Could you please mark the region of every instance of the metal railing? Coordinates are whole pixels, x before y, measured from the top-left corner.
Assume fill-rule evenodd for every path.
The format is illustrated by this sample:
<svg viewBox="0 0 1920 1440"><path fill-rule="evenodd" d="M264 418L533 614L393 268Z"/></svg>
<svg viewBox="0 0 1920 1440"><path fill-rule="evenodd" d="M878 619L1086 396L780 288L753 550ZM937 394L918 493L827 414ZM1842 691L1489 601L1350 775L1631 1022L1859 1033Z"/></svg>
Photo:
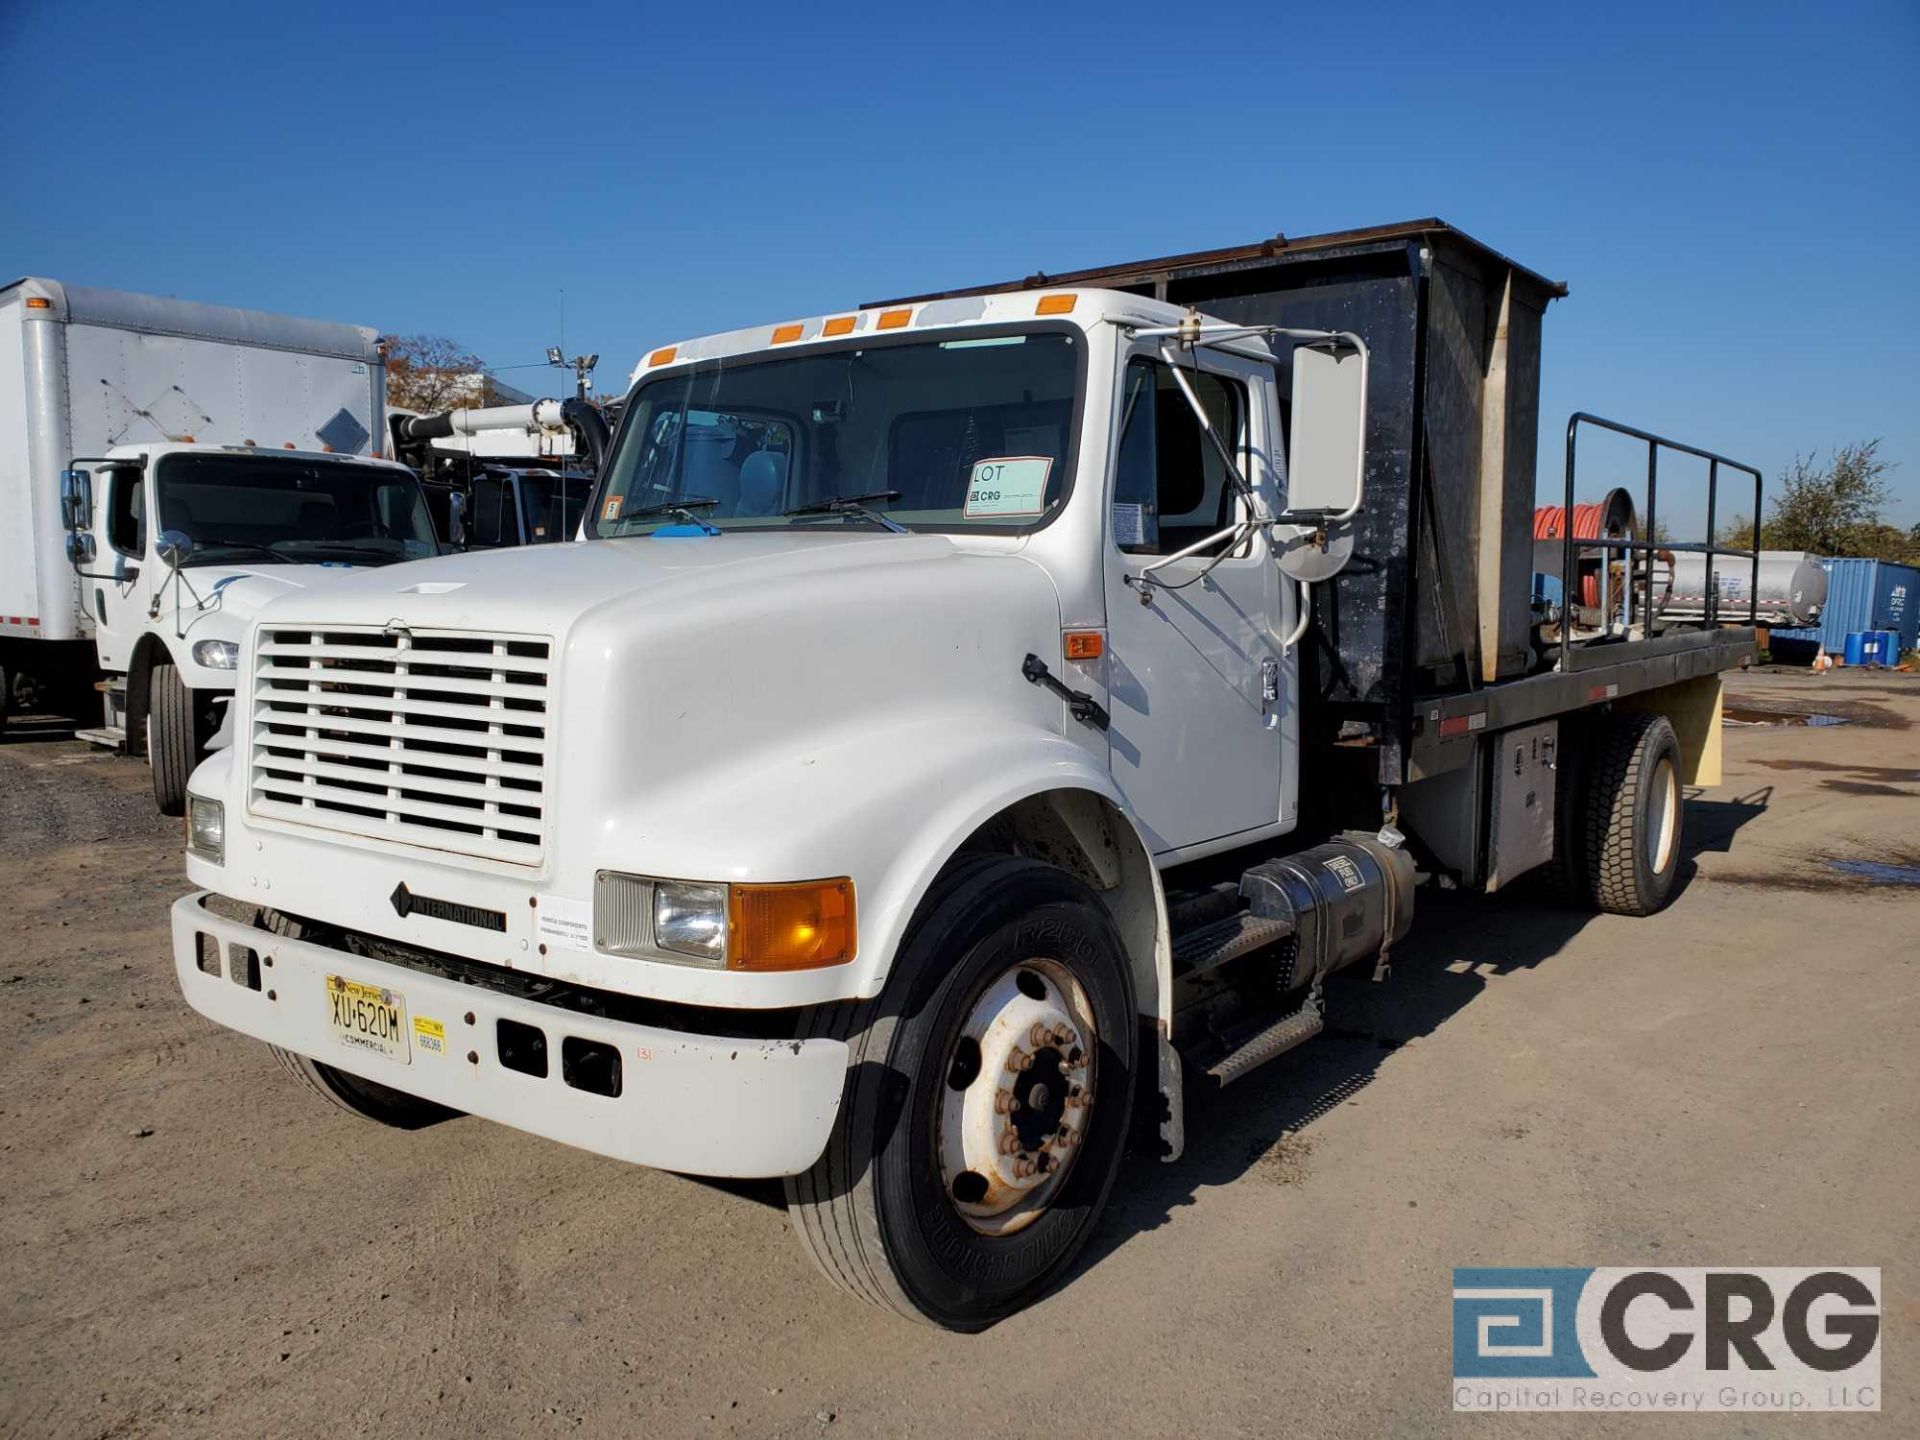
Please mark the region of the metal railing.
<svg viewBox="0 0 1920 1440"><path fill-rule="evenodd" d="M1576 552L1580 549L1623 550L1629 559L1623 589L1626 604L1624 622L1630 630L1633 618L1633 555L1644 550L1648 556L1643 579L1642 627L1650 637L1657 610L1654 601L1654 553L1661 551L1704 554L1704 627L1711 628L1718 620L1719 587L1714 567L1715 555L1751 558L1747 624L1758 624L1759 534L1762 512L1762 474L1757 468L1712 452L1584 412L1575 412L1568 421L1566 445L1560 652L1561 669L1569 668L1572 649L1572 616L1575 593ZM1582 424L1647 443L1646 509L1640 539L1574 536L1577 440ZM1664 449L1707 461L1706 541L1698 543L1656 540L1659 454ZM1753 478L1753 549L1716 546L1717 490L1722 467ZM1602 582L1601 597L1605 602L1610 589Z"/></svg>

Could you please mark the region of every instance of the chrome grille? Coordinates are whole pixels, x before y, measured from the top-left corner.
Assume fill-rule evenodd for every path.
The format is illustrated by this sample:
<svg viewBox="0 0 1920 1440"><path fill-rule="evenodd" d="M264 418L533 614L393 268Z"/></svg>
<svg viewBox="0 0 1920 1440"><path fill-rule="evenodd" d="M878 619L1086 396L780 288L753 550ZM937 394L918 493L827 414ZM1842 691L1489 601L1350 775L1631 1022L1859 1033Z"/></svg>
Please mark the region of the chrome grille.
<svg viewBox="0 0 1920 1440"><path fill-rule="evenodd" d="M546 639L516 635L280 625L259 630L252 682L249 809L255 814L463 854L529 864L540 860L545 829L551 645Z"/></svg>

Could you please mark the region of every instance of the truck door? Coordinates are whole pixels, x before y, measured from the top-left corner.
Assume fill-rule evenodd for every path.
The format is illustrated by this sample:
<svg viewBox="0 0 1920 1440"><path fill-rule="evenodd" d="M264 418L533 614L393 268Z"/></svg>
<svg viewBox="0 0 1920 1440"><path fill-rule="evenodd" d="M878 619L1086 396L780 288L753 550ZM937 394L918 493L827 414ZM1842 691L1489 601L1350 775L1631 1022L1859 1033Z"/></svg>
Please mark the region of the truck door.
<svg viewBox="0 0 1920 1440"><path fill-rule="evenodd" d="M1150 352L1133 354L1122 372L1115 414L1120 436L1114 469L1106 559L1112 774L1143 823L1157 855L1277 827L1281 817L1284 680L1278 636L1281 578L1262 534L1233 548L1221 543L1143 575L1149 564L1204 539L1244 516L1244 504L1163 358ZM1254 362L1208 357L1201 368L1184 371L1219 435L1242 457L1241 472L1268 486L1265 467L1247 464L1248 449L1265 443Z"/></svg>
<svg viewBox="0 0 1920 1440"><path fill-rule="evenodd" d="M95 561L81 578L84 607L94 620L96 649L100 666L107 671L126 671L136 644L146 627L153 591L166 577L166 567L156 558L148 557L151 507L147 472L133 466L112 466L96 472L107 483L95 506Z"/></svg>

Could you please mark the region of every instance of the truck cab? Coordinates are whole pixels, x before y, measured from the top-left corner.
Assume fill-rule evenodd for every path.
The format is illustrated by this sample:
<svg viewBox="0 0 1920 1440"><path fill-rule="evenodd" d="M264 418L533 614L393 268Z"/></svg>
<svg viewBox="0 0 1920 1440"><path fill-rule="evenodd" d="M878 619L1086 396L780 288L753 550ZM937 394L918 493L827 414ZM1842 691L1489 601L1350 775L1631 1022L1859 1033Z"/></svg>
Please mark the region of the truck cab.
<svg viewBox="0 0 1920 1440"><path fill-rule="evenodd" d="M468 483L461 521L467 547L479 549L564 542L576 539L593 485L592 477L577 471L489 464L475 473Z"/></svg>
<svg viewBox="0 0 1920 1440"><path fill-rule="evenodd" d="M1328 975L1385 957L1413 920L1415 878L1555 864L1598 877L1583 903L1644 914L1666 903L1677 858L1679 781L1706 774L1654 713L1595 722L1592 797L1575 805L1554 787L1558 711L1725 668L1752 642L1669 638L1639 671L1625 642L1596 670L1527 649L1535 672L1385 717L1429 724L1408 782L1346 784L1351 757L1389 763L1357 704L1327 719L1301 679L1303 646L1353 674L1328 586L1348 570L1419 575L1406 550L1356 551L1370 504L1407 511L1407 448L1377 452L1368 341L1345 331L1216 316L1133 292L1088 285L960 294L771 324L657 347L638 366L577 545L470 553L280 596L259 611L239 652L236 740L193 774L188 803L190 894L173 909L175 965L186 999L213 1020L268 1042L291 1073L339 1108L396 1126L473 1113L635 1163L710 1175L783 1177L797 1237L832 1282L873 1304L959 1330L983 1329L1057 1284L1095 1224L1131 1138L1179 1154L1185 1084L1226 1085L1319 1031ZM1340 746L1305 763L1308 720Z"/></svg>
<svg viewBox="0 0 1920 1440"><path fill-rule="evenodd" d="M186 778L220 728L219 706L232 692L240 644L252 614L267 600L330 574L434 556L439 550L419 482L409 468L389 461L286 449L165 443L115 447L88 468L74 467L65 477L70 553L100 668L126 681L109 689L110 724L89 736L148 751L157 800L165 813L180 814Z"/></svg>

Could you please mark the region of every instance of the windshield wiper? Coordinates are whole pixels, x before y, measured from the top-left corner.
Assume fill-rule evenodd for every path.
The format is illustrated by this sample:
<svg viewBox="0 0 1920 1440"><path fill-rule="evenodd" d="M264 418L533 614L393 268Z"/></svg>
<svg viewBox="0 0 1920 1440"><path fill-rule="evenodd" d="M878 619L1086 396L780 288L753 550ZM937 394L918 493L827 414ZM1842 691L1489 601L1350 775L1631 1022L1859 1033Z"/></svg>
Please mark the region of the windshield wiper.
<svg viewBox="0 0 1920 1440"><path fill-rule="evenodd" d="M910 534L910 530L882 512L871 508L870 502L879 501L890 502L900 498L901 492L894 490L883 490L860 494L828 497L781 512L784 518L802 518L812 516L856 516L870 521L893 533Z"/></svg>
<svg viewBox="0 0 1920 1440"><path fill-rule="evenodd" d="M275 561L284 561L286 557L269 545L256 542L236 541L207 541L196 543L198 547L188 559L188 564L197 561L204 564L227 563L210 558L208 551L232 551L251 552L266 556Z"/></svg>
<svg viewBox="0 0 1920 1440"><path fill-rule="evenodd" d="M384 563L394 563L406 559L403 543L389 539L383 543L367 540L360 541L341 539L297 538L272 543L264 548L281 559L291 558L296 549L301 554L317 551L341 553L372 559ZM399 550L385 548L386 545L401 545Z"/></svg>
<svg viewBox="0 0 1920 1440"><path fill-rule="evenodd" d="M700 496L688 496L647 506L621 515L615 523L617 529L631 522L659 516L670 516L688 524L697 525L711 533L719 534L719 529L694 512L716 506L721 502L717 499Z"/></svg>

